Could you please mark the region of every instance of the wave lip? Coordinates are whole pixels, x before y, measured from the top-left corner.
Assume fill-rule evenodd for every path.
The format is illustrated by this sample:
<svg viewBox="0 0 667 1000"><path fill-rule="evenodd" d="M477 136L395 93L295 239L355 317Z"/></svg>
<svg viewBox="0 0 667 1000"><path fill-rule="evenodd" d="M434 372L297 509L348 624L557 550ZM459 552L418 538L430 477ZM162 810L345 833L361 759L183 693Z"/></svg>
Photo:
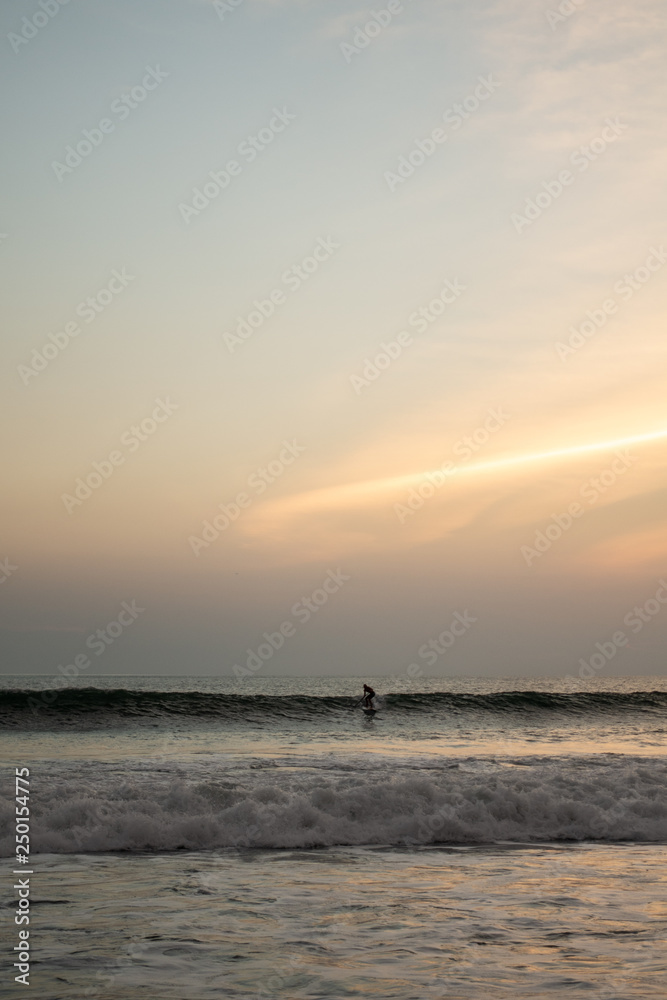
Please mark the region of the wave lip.
<svg viewBox="0 0 667 1000"><path fill-rule="evenodd" d="M64 688L57 692L47 692L52 701L42 700L40 692L19 690L3 692L0 720L5 725L39 724L40 719L54 724L73 725L79 720L90 724L161 718L214 719L234 721L288 718L305 720L317 716L349 713L356 705L355 699L348 697L316 697L305 695L275 696L213 693L140 691L124 689ZM488 713L504 716L553 713L573 716L624 713L661 713L667 711L667 691L558 693L531 691L508 691L487 694L437 693L386 694L382 699L384 715L406 714L457 715Z"/></svg>
<svg viewBox="0 0 667 1000"><path fill-rule="evenodd" d="M535 764L528 768L498 768L482 774L459 769L406 775L395 770L318 775L286 773L282 768L232 777L224 772L194 783L176 775L133 774L111 780L75 781L70 778L45 781L35 798L30 847L37 853L128 851L132 852L240 848L285 849L337 846L454 844L576 842L586 841L663 843L667 841L667 764L661 761L632 760L601 764L563 761ZM0 840L0 854L13 853L12 814L4 808L5 833Z"/></svg>

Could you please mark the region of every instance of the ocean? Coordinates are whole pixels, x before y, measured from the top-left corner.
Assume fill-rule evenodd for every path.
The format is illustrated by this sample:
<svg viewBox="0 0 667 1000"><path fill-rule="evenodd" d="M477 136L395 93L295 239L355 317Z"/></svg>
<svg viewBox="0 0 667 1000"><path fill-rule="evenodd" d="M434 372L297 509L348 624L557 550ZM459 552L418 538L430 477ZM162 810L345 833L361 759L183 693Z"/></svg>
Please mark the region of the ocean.
<svg viewBox="0 0 667 1000"><path fill-rule="evenodd" d="M2 886L8 942L3 947L3 990L9 997L30 995L15 979L19 929L29 930L29 985L39 1000L273 998L404 1000L506 998L666 998L667 684L664 678L557 679L365 678L377 692L377 714L369 719L361 710L362 678L88 678L88 686L52 685L47 678L2 678L2 793L0 839ZM26 768L29 785L29 860L17 861L14 771ZM29 881L29 923L22 923L18 888Z"/></svg>

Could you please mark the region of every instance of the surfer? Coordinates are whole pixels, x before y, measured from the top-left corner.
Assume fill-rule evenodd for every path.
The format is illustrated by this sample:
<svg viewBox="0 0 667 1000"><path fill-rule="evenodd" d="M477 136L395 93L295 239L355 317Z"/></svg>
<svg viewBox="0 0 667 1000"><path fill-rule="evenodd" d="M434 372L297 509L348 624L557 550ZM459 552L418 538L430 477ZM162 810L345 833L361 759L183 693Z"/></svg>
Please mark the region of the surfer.
<svg viewBox="0 0 667 1000"><path fill-rule="evenodd" d="M365 682L363 686L364 694L363 699L365 707L369 709L373 709L373 705L372 701L375 696L375 691L368 685Z"/></svg>

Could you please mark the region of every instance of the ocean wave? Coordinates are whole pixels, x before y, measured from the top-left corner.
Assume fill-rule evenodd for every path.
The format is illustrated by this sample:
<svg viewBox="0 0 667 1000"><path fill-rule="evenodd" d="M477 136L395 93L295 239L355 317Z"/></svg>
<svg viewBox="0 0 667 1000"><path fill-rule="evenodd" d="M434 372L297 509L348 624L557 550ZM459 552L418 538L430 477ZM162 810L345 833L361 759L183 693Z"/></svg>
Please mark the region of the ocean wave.
<svg viewBox="0 0 667 1000"><path fill-rule="evenodd" d="M355 699L348 697L316 697L305 695L274 696L192 692L135 691L125 689L65 688L55 691L41 692L17 690L3 692L0 721L7 726L38 726L42 724L70 726L80 723L106 725L116 722L149 719L171 718L236 720L307 719L318 716L348 714L356 705ZM439 693L387 693L379 700L384 716L410 714L458 716L473 713L526 716L543 713L573 715L628 713L664 713L667 708L667 691L629 692L592 692L560 693L529 691L508 691L485 694Z"/></svg>
<svg viewBox="0 0 667 1000"><path fill-rule="evenodd" d="M33 783L34 806L31 817L31 850L37 854L116 851L136 852L233 848L306 848L342 845L402 845L604 841L666 842L667 834L667 764L658 760L534 763L529 767L498 767L483 773L453 768L408 774L390 769L325 775L301 774L282 768L240 775L225 771L194 782L176 774L129 774L121 778L51 778ZM0 823L0 854L13 852L12 825L13 813L5 804Z"/></svg>

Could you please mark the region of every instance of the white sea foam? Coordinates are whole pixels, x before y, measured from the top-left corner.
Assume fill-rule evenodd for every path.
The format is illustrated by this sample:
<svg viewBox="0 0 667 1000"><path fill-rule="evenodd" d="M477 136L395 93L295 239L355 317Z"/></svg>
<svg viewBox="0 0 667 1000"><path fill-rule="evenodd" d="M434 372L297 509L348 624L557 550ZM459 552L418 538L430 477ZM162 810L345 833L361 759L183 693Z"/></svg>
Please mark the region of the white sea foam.
<svg viewBox="0 0 667 1000"><path fill-rule="evenodd" d="M583 840L667 842L667 765L657 760L621 760L593 763L562 759L552 763L536 762L524 767L497 766L484 771L464 768L419 772L386 768L378 770L308 773L278 768L232 774L216 772L204 781L137 773L121 781L55 779L35 790L31 841L32 851L52 853L226 848L231 847L289 848L340 845L579 841ZM6 813L0 849L4 855L12 853L11 815Z"/></svg>

